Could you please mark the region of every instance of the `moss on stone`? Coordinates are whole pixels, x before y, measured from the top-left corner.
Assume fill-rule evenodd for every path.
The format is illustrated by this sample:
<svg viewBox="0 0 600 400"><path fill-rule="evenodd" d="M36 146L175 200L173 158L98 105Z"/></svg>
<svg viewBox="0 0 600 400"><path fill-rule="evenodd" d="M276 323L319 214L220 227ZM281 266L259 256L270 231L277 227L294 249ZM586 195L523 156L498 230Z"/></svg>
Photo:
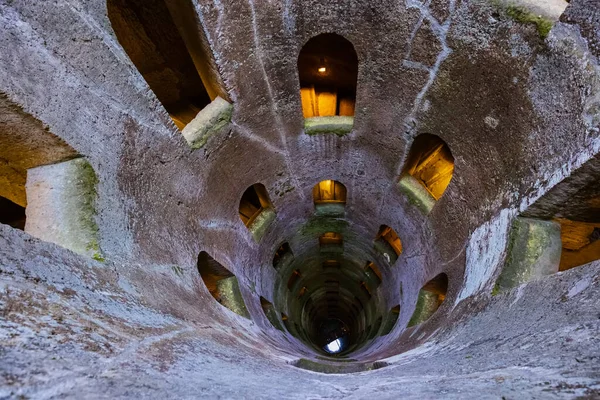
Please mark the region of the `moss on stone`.
<svg viewBox="0 0 600 400"><path fill-rule="evenodd" d="M354 118L350 116L330 116L326 117L316 117L306 118L304 127L305 129L305 133L309 135L328 133L334 134L338 136L344 136L352 131Z"/></svg>
<svg viewBox="0 0 600 400"><path fill-rule="evenodd" d="M271 223L275 220L276 216L275 210L271 208L266 208L256 217L249 227L250 232L251 231L252 235L256 242L260 242L260 241L266 232Z"/></svg>
<svg viewBox="0 0 600 400"><path fill-rule="evenodd" d="M501 273L496 282L497 293L516 287L533 279L557 272L560 262L562 247L560 224L555 222L519 217L514 220L509 237L506 261Z"/></svg>
<svg viewBox="0 0 600 400"><path fill-rule="evenodd" d="M387 366L388 364L384 362L371 362L365 363L345 362L341 364L338 362L346 360L335 360L337 364L327 363L320 363L308 359L302 358L293 363L296 367L321 373L330 374L341 374L354 373L375 370Z"/></svg>
<svg viewBox="0 0 600 400"><path fill-rule="evenodd" d="M541 16L533 13L524 7L511 4L506 7L506 12L509 17L515 21L520 23L527 24L535 24L540 38L545 39L548 35L553 25L552 21Z"/></svg>
<svg viewBox="0 0 600 400"><path fill-rule="evenodd" d="M246 307L240 290L238 281L236 277L234 276L228 278L222 279L217 282L217 286L221 301L221 304L236 313L246 318L250 318L250 315Z"/></svg>
<svg viewBox="0 0 600 400"><path fill-rule="evenodd" d="M408 323L408 327L414 326L422 323L429 319L435 312L439 306L438 295L434 293L424 290L420 290L416 306L412 316Z"/></svg>
<svg viewBox="0 0 600 400"><path fill-rule="evenodd" d="M318 236L322 234L327 232L331 232L342 233L345 239L350 239L346 235L348 225L347 221L343 219L339 219L331 217L317 216L310 218L308 222L302 226L301 231L301 235L309 237Z"/></svg>
<svg viewBox="0 0 600 400"><path fill-rule="evenodd" d="M422 184L412 176L407 174L400 179L397 184L399 191L405 195L409 202L420 210L425 214L429 214L436 202L436 201Z"/></svg>
<svg viewBox="0 0 600 400"><path fill-rule="evenodd" d="M92 259L93 259L100 262L104 262L105 260L105 258L98 252L97 252L92 255Z"/></svg>
<svg viewBox="0 0 600 400"><path fill-rule="evenodd" d="M315 205L315 214L319 216L344 216L345 212L345 205L340 203L322 203Z"/></svg>
<svg viewBox="0 0 600 400"><path fill-rule="evenodd" d="M183 275L183 270L180 266L176 265L171 266L171 268L177 276L182 277Z"/></svg>

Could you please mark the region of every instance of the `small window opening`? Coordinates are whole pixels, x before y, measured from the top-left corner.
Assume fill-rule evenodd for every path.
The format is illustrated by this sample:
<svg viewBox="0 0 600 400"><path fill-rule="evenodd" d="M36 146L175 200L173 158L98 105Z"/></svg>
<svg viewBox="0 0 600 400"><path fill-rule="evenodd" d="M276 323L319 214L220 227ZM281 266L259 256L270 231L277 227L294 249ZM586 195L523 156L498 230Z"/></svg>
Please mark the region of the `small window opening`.
<svg viewBox="0 0 600 400"><path fill-rule="evenodd" d="M291 322L286 314L282 312L281 315L281 319L284 325L286 330L290 333L295 336L295 334L292 328Z"/></svg>
<svg viewBox="0 0 600 400"><path fill-rule="evenodd" d="M240 218L248 228L258 217L264 210L272 207L266 188L261 184L254 184L245 191L240 202L239 211Z"/></svg>
<svg viewBox="0 0 600 400"><path fill-rule="evenodd" d="M559 271L563 271L583 265L587 264L593 261L600 259L600 223L574 221L566 219L557 219L561 226L561 236L562 248L559 269Z"/></svg>
<svg viewBox="0 0 600 400"><path fill-rule="evenodd" d="M355 111L356 94L358 71L358 58L353 46L348 40L339 35L331 33L325 33L312 38L303 47L298 58L298 69L299 73L303 114L305 118L324 116L353 116Z"/></svg>
<svg viewBox="0 0 600 400"><path fill-rule="evenodd" d="M283 329L278 319L278 314L275 309L273 304L263 297L261 295L260 300L261 306L265 315L269 321L276 329L283 330Z"/></svg>
<svg viewBox="0 0 600 400"><path fill-rule="evenodd" d="M287 286L290 291L292 291L294 287L298 282L302 275L301 274L299 270L294 270L291 275L288 281Z"/></svg>
<svg viewBox="0 0 600 400"><path fill-rule="evenodd" d="M379 269L374 263L369 261L366 265L365 268L365 272L369 280L373 281L374 284L377 285L381 284L382 280L382 275Z"/></svg>
<svg viewBox="0 0 600 400"><path fill-rule="evenodd" d="M346 195L347 191L344 185L337 181L331 180L325 180L314 186L313 191L313 197L315 205L329 203L342 204L342 205L346 203Z"/></svg>
<svg viewBox="0 0 600 400"><path fill-rule="evenodd" d="M26 217L25 208L3 197L0 197L0 223L6 224L12 227L17 229L24 230L25 228Z"/></svg>
<svg viewBox="0 0 600 400"><path fill-rule="evenodd" d="M322 265L324 270L325 269L333 268L337 269L341 268L341 265L339 261L335 260L325 260Z"/></svg>
<svg viewBox="0 0 600 400"><path fill-rule="evenodd" d="M343 243L343 237L340 233L332 232L328 232L326 233L325 233L319 237L319 244L322 246L328 246L332 245L337 246L341 246Z"/></svg>
<svg viewBox="0 0 600 400"><path fill-rule="evenodd" d="M437 310L445 300L448 286L448 278L445 273L441 273L424 285L420 291L414 313L409 322L408 327L413 326L421 323L429 319Z"/></svg>
<svg viewBox="0 0 600 400"><path fill-rule="evenodd" d="M375 241L377 247L380 247L380 250L387 256L386 258L388 262L393 263L395 262L397 258L402 252L402 246L401 241L397 234L393 229L386 225L381 225Z"/></svg>
<svg viewBox="0 0 600 400"><path fill-rule="evenodd" d="M368 339L370 340L374 338L378 333L381 327L382 322L383 320L381 316L380 316L372 326Z"/></svg>
<svg viewBox="0 0 600 400"><path fill-rule="evenodd" d="M211 100L192 58L164 0L107 0L108 16L114 31L121 45L133 63L167 111L179 129L183 129ZM203 49L199 47L194 49L193 53L202 55L197 61L205 58Z"/></svg>
<svg viewBox="0 0 600 400"><path fill-rule="evenodd" d="M273 262L273 266L275 269L279 269L285 261L290 259L294 256L288 243L284 241L274 254Z"/></svg>
<svg viewBox="0 0 600 400"><path fill-rule="evenodd" d="M272 204L269 198L268 193L264 185L259 183L251 186L243 193L239 206L239 215L244 224L251 232L256 241L260 241L270 224L275 218L275 212Z"/></svg>
<svg viewBox="0 0 600 400"><path fill-rule="evenodd" d="M324 180L313 187L313 197L315 208L315 214L323 216L332 216L343 215L345 211L346 197L346 189L344 185L339 182L332 180Z"/></svg>
<svg viewBox="0 0 600 400"><path fill-rule="evenodd" d="M390 333L394 327L399 317L400 309L400 305L395 305L390 311L385 325L383 329L381 334L382 336L386 335Z"/></svg>
<svg viewBox="0 0 600 400"><path fill-rule="evenodd" d="M304 286L299 290L297 298L299 299L301 298L306 294L307 290L308 290L306 286Z"/></svg>
<svg viewBox="0 0 600 400"><path fill-rule="evenodd" d="M415 138L409 153L403 173L411 176L419 182L436 201L441 197L452 179L454 168L454 159L448 146L442 139L435 135L427 134L421 134Z"/></svg>
<svg viewBox="0 0 600 400"><path fill-rule="evenodd" d="M361 282L360 285L361 290L369 300L372 296L372 295L366 283L367 282Z"/></svg>
<svg viewBox="0 0 600 400"><path fill-rule="evenodd" d="M234 274L215 260L206 252L202 251L198 257L198 270L203 281L206 287L214 299L222 305L234 312L249 318L249 314L246 308L239 286L237 279Z"/></svg>

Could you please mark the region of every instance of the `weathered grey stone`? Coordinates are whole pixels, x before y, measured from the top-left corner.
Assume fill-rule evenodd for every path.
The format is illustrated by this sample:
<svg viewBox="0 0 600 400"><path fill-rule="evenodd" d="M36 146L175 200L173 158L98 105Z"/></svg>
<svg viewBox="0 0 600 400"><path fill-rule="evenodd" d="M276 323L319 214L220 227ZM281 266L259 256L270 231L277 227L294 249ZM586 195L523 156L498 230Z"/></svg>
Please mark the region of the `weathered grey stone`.
<svg viewBox="0 0 600 400"><path fill-rule="evenodd" d="M421 324L429 319L437 310L440 304L437 294L424 290L420 290L418 296L417 302L415 308L411 318L409 321L407 326L410 327Z"/></svg>
<svg viewBox="0 0 600 400"><path fill-rule="evenodd" d="M97 222L106 263L99 263L0 224L0 397L15 398L190 398L367 398L375 393L384 398L565 398L598 396L598 304L600 267L597 262L536 280L491 297L489 285L506 255L506 223L599 153L598 62L590 43L595 40L597 7L593 1L571 0L578 18L557 23L543 40L535 22L520 21L490 1L326 2L311 0L264 2L166 1L194 61L207 49L213 73L234 106L234 123L211 135L201 151L191 151L158 99L115 36L104 1L46 2L17 0L0 2L0 92L91 162L98 176ZM305 135L297 69L298 53L310 37L332 31L350 40L360 61L352 135ZM338 367L348 359L321 360L322 351L309 343L314 330L301 302L286 286L289 269L300 266L313 306L324 306L326 280L340 285L337 316L346 315L358 334L349 356L359 364L383 361L390 365L370 372L326 374L294 367L289 363L301 358ZM450 146L455 163L453 182L429 213L420 212L396 186L413 138L423 132L438 135ZM205 249L235 273L251 320L226 311L202 286L195 263ZM237 210L243 190L260 181L267 189L277 216L256 242L240 219ZM407 330L425 277L447 273L449 285L445 304L425 323ZM344 215L337 218L315 216L312 187L325 178L344 183L349 195ZM383 223L402 233L403 252L391 269L372 241ZM318 236L329 230L344 234L344 251L339 268L323 268ZM291 334L267 326L259 297L271 298L277 312L288 314ZM380 265L384 280L370 297L360 287L366 260ZM273 252L282 241L290 242L295 261L278 271L272 268ZM187 86L172 70L154 74L170 95ZM403 304L394 331L380 337L389 308ZM565 206L595 200L581 197ZM143 41L137 44L144 52L153 48ZM587 214L582 206L574 215Z"/></svg>
<svg viewBox="0 0 600 400"><path fill-rule="evenodd" d="M518 217L514 220L509 237L506 262L496 283L496 287L499 291L513 288L534 279L538 279L558 272L562 247L561 236L561 228L558 222Z"/></svg>
<svg viewBox="0 0 600 400"><path fill-rule="evenodd" d="M231 118L233 107L230 103L220 97L216 97L212 102L199 112L193 120L186 125L182 132L183 135L191 148L198 149L206 145L211 136L221 133L224 128L231 122Z"/></svg>
<svg viewBox="0 0 600 400"><path fill-rule="evenodd" d="M233 276L228 278L222 279L217 282L217 287L220 294L221 304L232 311L246 318L250 318L250 315L247 309L242 295L240 290L238 281L236 277Z"/></svg>
<svg viewBox="0 0 600 400"><path fill-rule="evenodd" d="M96 188L98 182L94 171L88 162L81 157L73 160L51 165L34 168L27 171L27 182L26 187L27 197L26 220L25 231L33 236L59 245L80 254L85 254L99 260L104 260L100 252L95 205L97 193Z"/></svg>
<svg viewBox="0 0 600 400"><path fill-rule="evenodd" d="M275 221L277 215L274 209L270 208L265 208L254 220L248 228L251 232L253 237L256 242L260 242L262 238L268 230L270 225Z"/></svg>

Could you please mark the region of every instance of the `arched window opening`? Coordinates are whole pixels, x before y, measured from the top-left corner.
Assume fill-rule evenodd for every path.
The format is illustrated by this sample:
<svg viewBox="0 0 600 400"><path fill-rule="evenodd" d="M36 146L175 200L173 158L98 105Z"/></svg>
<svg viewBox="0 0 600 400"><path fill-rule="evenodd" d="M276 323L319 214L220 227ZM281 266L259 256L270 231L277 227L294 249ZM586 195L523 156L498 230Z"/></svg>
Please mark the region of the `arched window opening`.
<svg viewBox="0 0 600 400"><path fill-rule="evenodd" d="M390 333L396 324L399 317L400 309L400 305L396 305L391 309L389 313L385 324L383 328L382 329L381 336L384 336Z"/></svg>
<svg viewBox="0 0 600 400"><path fill-rule="evenodd" d="M288 242L283 242L276 251L274 255L273 262L273 267L278 270L285 266L290 264L293 259L293 254Z"/></svg>
<svg viewBox="0 0 600 400"><path fill-rule="evenodd" d="M178 29L184 27L175 23L165 0L107 0L108 17L119 42L133 63L167 111L180 130L195 118L199 111L209 104L211 100L194 62ZM202 54L196 61L198 63L200 59L208 59L199 45L192 50L195 55Z"/></svg>
<svg viewBox="0 0 600 400"><path fill-rule="evenodd" d="M268 193L264 185L258 183L251 186L244 192L240 201L239 210L239 215L242 221L251 232L255 240L259 241L262 237L271 223L275 218L275 211L269 198Z"/></svg>
<svg viewBox="0 0 600 400"><path fill-rule="evenodd" d="M306 293L308 289L306 286L303 286L298 292L298 296L297 294L298 299L302 298Z"/></svg>
<svg viewBox="0 0 600 400"><path fill-rule="evenodd" d="M304 118L320 116L353 116L355 107L357 81L358 73L358 58L353 46L348 40L339 35L331 33L325 33L312 38L303 46L298 59L298 65Z"/></svg>
<svg viewBox="0 0 600 400"><path fill-rule="evenodd" d="M448 286L448 278L445 273L441 273L424 285L420 291L414 313L413 314L408 324L409 327L419 324L429 319L438 309L445 299Z"/></svg>
<svg viewBox="0 0 600 400"><path fill-rule="evenodd" d="M381 225L375 240L375 247L383 254L387 261L391 264L395 263L398 257L402 252L402 246L401 241L397 234L393 229L386 225Z"/></svg>
<svg viewBox="0 0 600 400"><path fill-rule="evenodd" d="M324 180L313 187L313 197L315 206L315 210L318 215L343 215L346 202L346 189L344 185L337 181L331 180Z"/></svg>
<svg viewBox="0 0 600 400"><path fill-rule="evenodd" d="M365 268L365 275L367 276L367 280L368 280L372 287L377 287L381 284L382 280L382 275L379 269L374 263L369 261L366 265Z"/></svg>
<svg viewBox="0 0 600 400"><path fill-rule="evenodd" d="M302 275L301 275L300 271L296 269L297 270L292 271L292 274L291 274L287 284L288 290L293 291L295 287L299 282Z"/></svg>
<svg viewBox="0 0 600 400"><path fill-rule="evenodd" d="M22 230L39 239L56 244L77 253L91 257L99 261L103 260L100 250L98 227L96 223L97 177L92 166L64 141L50 132L40 121L25 112L22 108L0 93L0 113L3 117L0 123L0 190L0 223Z"/></svg>
<svg viewBox="0 0 600 400"><path fill-rule="evenodd" d="M21 230L25 229L26 216L25 212L25 208L3 197L0 197L0 223L5 224L17 229Z"/></svg>
<svg viewBox="0 0 600 400"><path fill-rule="evenodd" d="M339 246L343 245L343 237L340 233L332 232L326 232L319 237L319 242L320 246L328 246L332 245L335 246Z"/></svg>
<svg viewBox="0 0 600 400"><path fill-rule="evenodd" d="M412 145L399 183L400 187L406 194L411 196L416 204L427 213L431 210L435 201L439 200L448 186L452 178L454 169L454 159L448 146L442 139L435 135L427 134L422 134L416 137ZM424 193L421 188L425 189Z"/></svg>
<svg viewBox="0 0 600 400"><path fill-rule="evenodd" d="M197 267L201 277L206 287L214 299L220 304L234 312L249 319L250 317L244 301L240 290L238 281L234 274L214 259L207 253L207 252L203 251L199 254Z"/></svg>
<svg viewBox="0 0 600 400"><path fill-rule="evenodd" d="M286 330L293 335L296 336L294 332L292 323L291 322L286 314L282 312L281 315L281 319L284 325Z"/></svg>
<svg viewBox="0 0 600 400"><path fill-rule="evenodd" d="M276 329L283 330L283 328L278 318L278 314L274 307L274 305L266 299L260 295L260 300L261 306L265 315L269 321Z"/></svg>
<svg viewBox="0 0 600 400"><path fill-rule="evenodd" d="M366 299L371 299L372 295L366 283L367 282L360 282L360 286L362 293L368 298Z"/></svg>

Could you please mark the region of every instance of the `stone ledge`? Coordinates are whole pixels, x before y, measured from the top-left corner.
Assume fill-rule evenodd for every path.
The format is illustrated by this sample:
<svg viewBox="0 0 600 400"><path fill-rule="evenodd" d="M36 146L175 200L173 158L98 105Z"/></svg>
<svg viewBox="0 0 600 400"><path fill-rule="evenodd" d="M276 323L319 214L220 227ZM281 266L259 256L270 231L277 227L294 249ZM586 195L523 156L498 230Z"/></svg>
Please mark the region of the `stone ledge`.
<svg viewBox="0 0 600 400"><path fill-rule="evenodd" d="M249 319L251 318L246 306L240 290L238 281L235 276L231 276L231 277L219 280L217 283L217 287L221 296L221 305L242 316Z"/></svg>
<svg viewBox="0 0 600 400"><path fill-rule="evenodd" d="M182 133L188 144L193 149L198 149L203 147L208 141L210 137L216 134L231 122L231 117L233 109L233 105L220 97L216 97L212 102L199 112L193 120L185 126Z"/></svg>
<svg viewBox="0 0 600 400"><path fill-rule="evenodd" d="M338 136L343 136L351 132L353 127L354 117L348 116L330 116L326 117L317 117L305 118L304 130L306 134L311 135L326 133L336 134Z"/></svg>
<svg viewBox="0 0 600 400"><path fill-rule="evenodd" d="M562 248L561 233L561 226L558 222L519 217L514 220L510 233L506 261L501 273L496 282L495 292L510 289L532 280L558 272Z"/></svg>
<svg viewBox="0 0 600 400"><path fill-rule="evenodd" d="M271 223L275 220L276 216L275 210L271 208L264 208L261 212L249 226L248 228L252 234L253 237L256 242L260 242L260 241L266 232Z"/></svg>
<svg viewBox="0 0 600 400"><path fill-rule="evenodd" d="M401 177L397 184L397 186L401 193L406 195L410 203L414 205L426 215L430 213L436 201L423 185L416 179L408 174Z"/></svg>

